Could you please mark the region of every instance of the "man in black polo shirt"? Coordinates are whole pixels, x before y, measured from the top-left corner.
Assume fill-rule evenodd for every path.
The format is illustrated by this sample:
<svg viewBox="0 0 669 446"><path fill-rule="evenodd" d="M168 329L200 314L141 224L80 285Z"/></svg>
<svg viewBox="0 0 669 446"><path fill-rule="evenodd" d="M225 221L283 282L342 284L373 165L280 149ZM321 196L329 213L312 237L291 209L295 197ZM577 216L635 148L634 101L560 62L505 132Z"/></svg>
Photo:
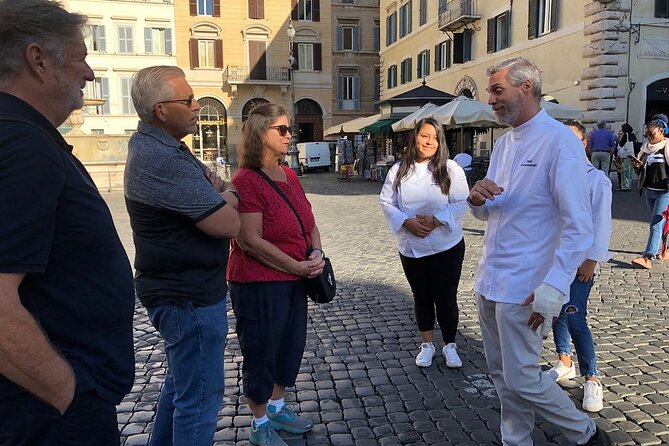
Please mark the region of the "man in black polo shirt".
<svg viewBox="0 0 669 446"><path fill-rule="evenodd" d="M230 237L238 235L241 223L236 209L238 200L236 191L229 189L219 177L196 159L181 139L195 130L200 107L181 69L170 66L155 66L140 70L133 78L132 99L140 119L137 131L130 139L125 174L125 196L136 249L135 263L137 296L146 308L153 324L163 337L168 366L157 410L149 446L211 446L216 428L217 416L224 390L223 358L227 329L226 293L227 287L225 278Z"/></svg>
<svg viewBox="0 0 669 446"><path fill-rule="evenodd" d="M58 3L47 0L0 0L0 401L0 445L88 445L119 446L119 435L115 406L132 387L134 369L132 322L135 302L131 269L107 207L82 164L72 154L72 149L56 129L72 111L83 106L82 88L95 77L85 60L86 50L82 33L87 17L66 12Z"/></svg>

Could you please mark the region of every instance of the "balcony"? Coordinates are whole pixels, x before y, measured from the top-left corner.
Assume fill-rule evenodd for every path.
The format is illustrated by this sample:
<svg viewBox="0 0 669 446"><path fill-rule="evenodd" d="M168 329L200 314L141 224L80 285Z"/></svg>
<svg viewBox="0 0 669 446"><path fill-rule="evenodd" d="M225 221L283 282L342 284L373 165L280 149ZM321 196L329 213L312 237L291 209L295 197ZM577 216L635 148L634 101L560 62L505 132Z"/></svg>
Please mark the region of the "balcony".
<svg viewBox="0 0 669 446"><path fill-rule="evenodd" d="M257 65L251 68L247 66L238 66L228 65L223 74L223 82L229 85L254 84L259 84L289 85L290 81L290 71L288 66L267 66Z"/></svg>
<svg viewBox="0 0 669 446"><path fill-rule="evenodd" d="M454 31L479 19L482 17L476 14L476 0L440 0L438 22L438 26L441 31Z"/></svg>

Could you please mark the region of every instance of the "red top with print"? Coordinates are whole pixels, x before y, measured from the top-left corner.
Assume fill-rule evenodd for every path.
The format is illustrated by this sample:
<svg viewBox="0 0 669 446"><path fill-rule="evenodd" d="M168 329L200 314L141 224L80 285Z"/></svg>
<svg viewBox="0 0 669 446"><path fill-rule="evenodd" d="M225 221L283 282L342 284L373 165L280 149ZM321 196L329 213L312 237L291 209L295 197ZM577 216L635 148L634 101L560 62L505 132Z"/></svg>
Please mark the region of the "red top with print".
<svg viewBox="0 0 669 446"><path fill-rule="evenodd" d="M262 213L263 218L262 237L293 258L299 261L306 260L306 245L298 222L295 215L290 208L271 186L253 169L242 168L233 176L232 181L240 196L238 211L242 213ZM267 266L242 250L233 239L227 269L227 281L247 283L252 282L287 281L302 279L301 277L279 271ZM290 201L298 212L306 231L310 243L310 235L315 225L315 220L308 200L296 174L289 167L282 166L286 174L287 182L274 182Z"/></svg>

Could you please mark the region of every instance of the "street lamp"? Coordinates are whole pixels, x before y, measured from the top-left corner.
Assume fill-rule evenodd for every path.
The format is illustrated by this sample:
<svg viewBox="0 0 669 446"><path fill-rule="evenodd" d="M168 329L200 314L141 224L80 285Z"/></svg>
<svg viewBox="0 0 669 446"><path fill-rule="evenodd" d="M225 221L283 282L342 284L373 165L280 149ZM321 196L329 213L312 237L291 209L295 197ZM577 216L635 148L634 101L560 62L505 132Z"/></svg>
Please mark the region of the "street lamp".
<svg viewBox="0 0 669 446"><path fill-rule="evenodd" d="M292 18L289 18L287 33L289 40L289 67L288 69L290 78L291 100L291 137L289 155L290 153L290 168L299 176L303 175L299 164L299 152L296 146L297 140L296 115L295 98L294 71L295 60L293 55L294 39L296 32L292 22Z"/></svg>

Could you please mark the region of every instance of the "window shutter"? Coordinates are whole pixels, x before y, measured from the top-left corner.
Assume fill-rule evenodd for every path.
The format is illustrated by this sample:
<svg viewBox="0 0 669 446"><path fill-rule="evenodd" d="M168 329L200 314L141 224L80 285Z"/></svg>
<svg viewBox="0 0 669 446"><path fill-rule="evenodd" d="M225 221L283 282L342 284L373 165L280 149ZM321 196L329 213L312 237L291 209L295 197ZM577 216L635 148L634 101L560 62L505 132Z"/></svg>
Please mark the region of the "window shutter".
<svg viewBox="0 0 669 446"><path fill-rule="evenodd" d="M496 24L497 18L492 18L487 20L487 53L491 53L495 52L496 48L495 42L496 32Z"/></svg>
<svg viewBox="0 0 669 446"><path fill-rule="evenodd" d="M453 64L460 64L464 62L463 47L463 33L453 33Z"/></svg>
<svg viewBox="0 0 669 446"><path fill-rule="evenodd" d="M213 0L213 7L212 16L215 17L220 17L220 0Z"/></svg>
<svg viewBox="0 0 669 446"><path fill-rule="evenodd" d="M336 34L336 49L340 51L343 50L343 28L341 25L337 25Z"/></svg>
<svg viewBox="0 0 669 446"><path fill-rule="evenodd" d="M528 39L533 39L537 37L537 33L538 7L538 0L529 0L528 7Z"/></svg>
<svg viewBox="0 0 669 446"><path fill-rule="evenodd" d="M400 82L401 84L405 83L405 68L406 62L405 60L401 62L400 69Z"/></svg>
<svg viewBox="0 0 669 446"><path fill-rule="evenodd" d="M353 76L352 80L353 82L353 91L354 109L359 110L360 108L360 80L359 76Z"/></svg>
<svg viewBox="0 0 669 446"><path fill-rule="evenodd" d="M321 21L320 20L320 0L312 0L312 21L317 22Z"/></svg>
<svg viewBox="0 0 669 446"><path fill-rule="evenodd" d="M463 62L472 61L472 38L473 32L469 30L465 30L463 33Z"/></svg>
<svg viewBox="0 0 669 446"><path fill-rule="evenodd" d="M337 93L338 105L338 109L343 109L343 76L338 76L338 89Z"/></svg>
<svg viewBox="0 0 669 446"><path fill-rule="evenodd" d="M655 17L658 18L669 18L669 0L655 0Z"/></svg>
<svg viewBox="0 0 669 446"><path fill-rule="evenodd" d="M451 57L452 49L451 51L452 41L448 39L445 43L446 47L445 56L445 62L444 66L447 68L451 68Z"/></svg>
<svg viewBox="0 0 669 446"><path fill-rule="evenodd" d="M313 45L313 49L314 53L313 55L314 63L314 70L317 71L322 71L322 44L320 43L316 43Z"/></svg>
<svg viewBox="0 0 669 446"><path fill-rule="evenodd" d="M419 79L422 77L423 73L423 54L422 52L417 55L417 79Z"/></svg>
<svg viewBox="0 0 669 446"><path fill-rule="evenodd" d="M298 0L291 0L291 19L295 21L299 19L298 12Z"/></svg>
<svg viewBox="0 0 669 446"><path fill-rule="evenodd" d="M299 69L299 46L297 42L293 42L293 67L295 70Z"/></svg>
<svg viewBox="0 0 669 446"><path fill-rule="evenodd" d="M440 44L436 44L434 48L435 52L434 67L434 71L436 72L440 71L441 63L441 57Z"/></svg>
<svg viewBox="0 0 669 446"><path fill-rule="evenodd" d="M257 4L256 0L248 0L248 17L251 19L257 19L257 8L256 6Z"/></svg>
<svg viewBox="0 0 669 446"><path fill-rule="evenodd" d="M199 43L197 39L190 39L189 43L190 63L190 67L191 69L199 67L199 60L198 47Z"/></svg>
<svg viewBox="0 0 669 446"><path fill-rule="evenodd" d="M386 46L389 46L391 43L391 38L390 40L391 32L391 28L390 23L391 19L389 15L387 18L386 16Z"/></svg>
<svg viewBox="0 0 669 446"><path fill-rule="evenodd" d="M171 28L166 28L164 32L165 32L165 50L167 55L172 55L172 32Z"/></svg>
<svg viewBox="0 0 669 446"><path fill-rule="evenodd" d="M101 84L100 82L101 87L100 98L102 99L106 99L106 101L103 105L102 109L103 113L108 114L110 113L109 94L109 82L108 78L104 77L100 78Z"/></svg>
<svg viewBox="0 0 669 446"><path fill-rule="evenodd" d="M426 76L430 74L430 51L429 49L425 51L425 61L424 68L425 74Z"/></svg>
<svg viewBox="0 0 669 446"><path fill-rule="evenodd" d="M407 82L411 82L412 80L412 59L410 58L408 59L407 60L408 67L407 72Z"/></svg>
<svg viewBox="0 0 669 446"><path fill-rule="evenodd" d="M189 3L189 14L192 16L196 16L197 14L197 0L190 0Z"/></svg>
<svg viewBox="0 0 669 446"><path fill-rule="evenodd" d="M98 38L99 48L98 48L100 52L106 52L106 43L105 30L105 26L103 25L99 25L98 27L97 25Z"/></svg>
<svg viewBox="0 0 669 446"><path fill-rule="evenodd" d="M145 50L146 55L147 54L152 54L153 52L152 37L152 28L148 27L144 28Z"/></svg>
<svg viewBox="0 0 669 446"><path fill-rule="evenodd" d="M256 7L257 19L264 19L264 0L256 0Z"/></svg>
<svg viewBox="0 0 669 446"><path fill-rule="evenodd" d="M216 39L214 43L214 64L215 68L223 68L223 44L221 39Z"/></svg>
<svg viewBox="0 0 669 446"><path fill-rule="evenodd" d="M409 0L408 4L407 19L407 25L406 34L410 34L412 30L412 0Z"/></svg>
<svg viewBox="0 0 669 446"><path fill-rule="evenodd" d="M358 26L354 26L356 27L353 27L353 51L358 52L361 50L360 35L360 30Z"/></svg>
<svg viewBox="0 0 669 446"><path fill-rule="evenodd" d="M552 32L556 30L557 30L558 26L559 16L559 1L557 0L551 0L551 14L550 31Z"/></svg>
<svg viewBox="0 0 669 446"><path fill-rule="evenodd" d="M373 30L373 51L375 52L379 52L380 48L380 26L376 23Z"/></svg>

